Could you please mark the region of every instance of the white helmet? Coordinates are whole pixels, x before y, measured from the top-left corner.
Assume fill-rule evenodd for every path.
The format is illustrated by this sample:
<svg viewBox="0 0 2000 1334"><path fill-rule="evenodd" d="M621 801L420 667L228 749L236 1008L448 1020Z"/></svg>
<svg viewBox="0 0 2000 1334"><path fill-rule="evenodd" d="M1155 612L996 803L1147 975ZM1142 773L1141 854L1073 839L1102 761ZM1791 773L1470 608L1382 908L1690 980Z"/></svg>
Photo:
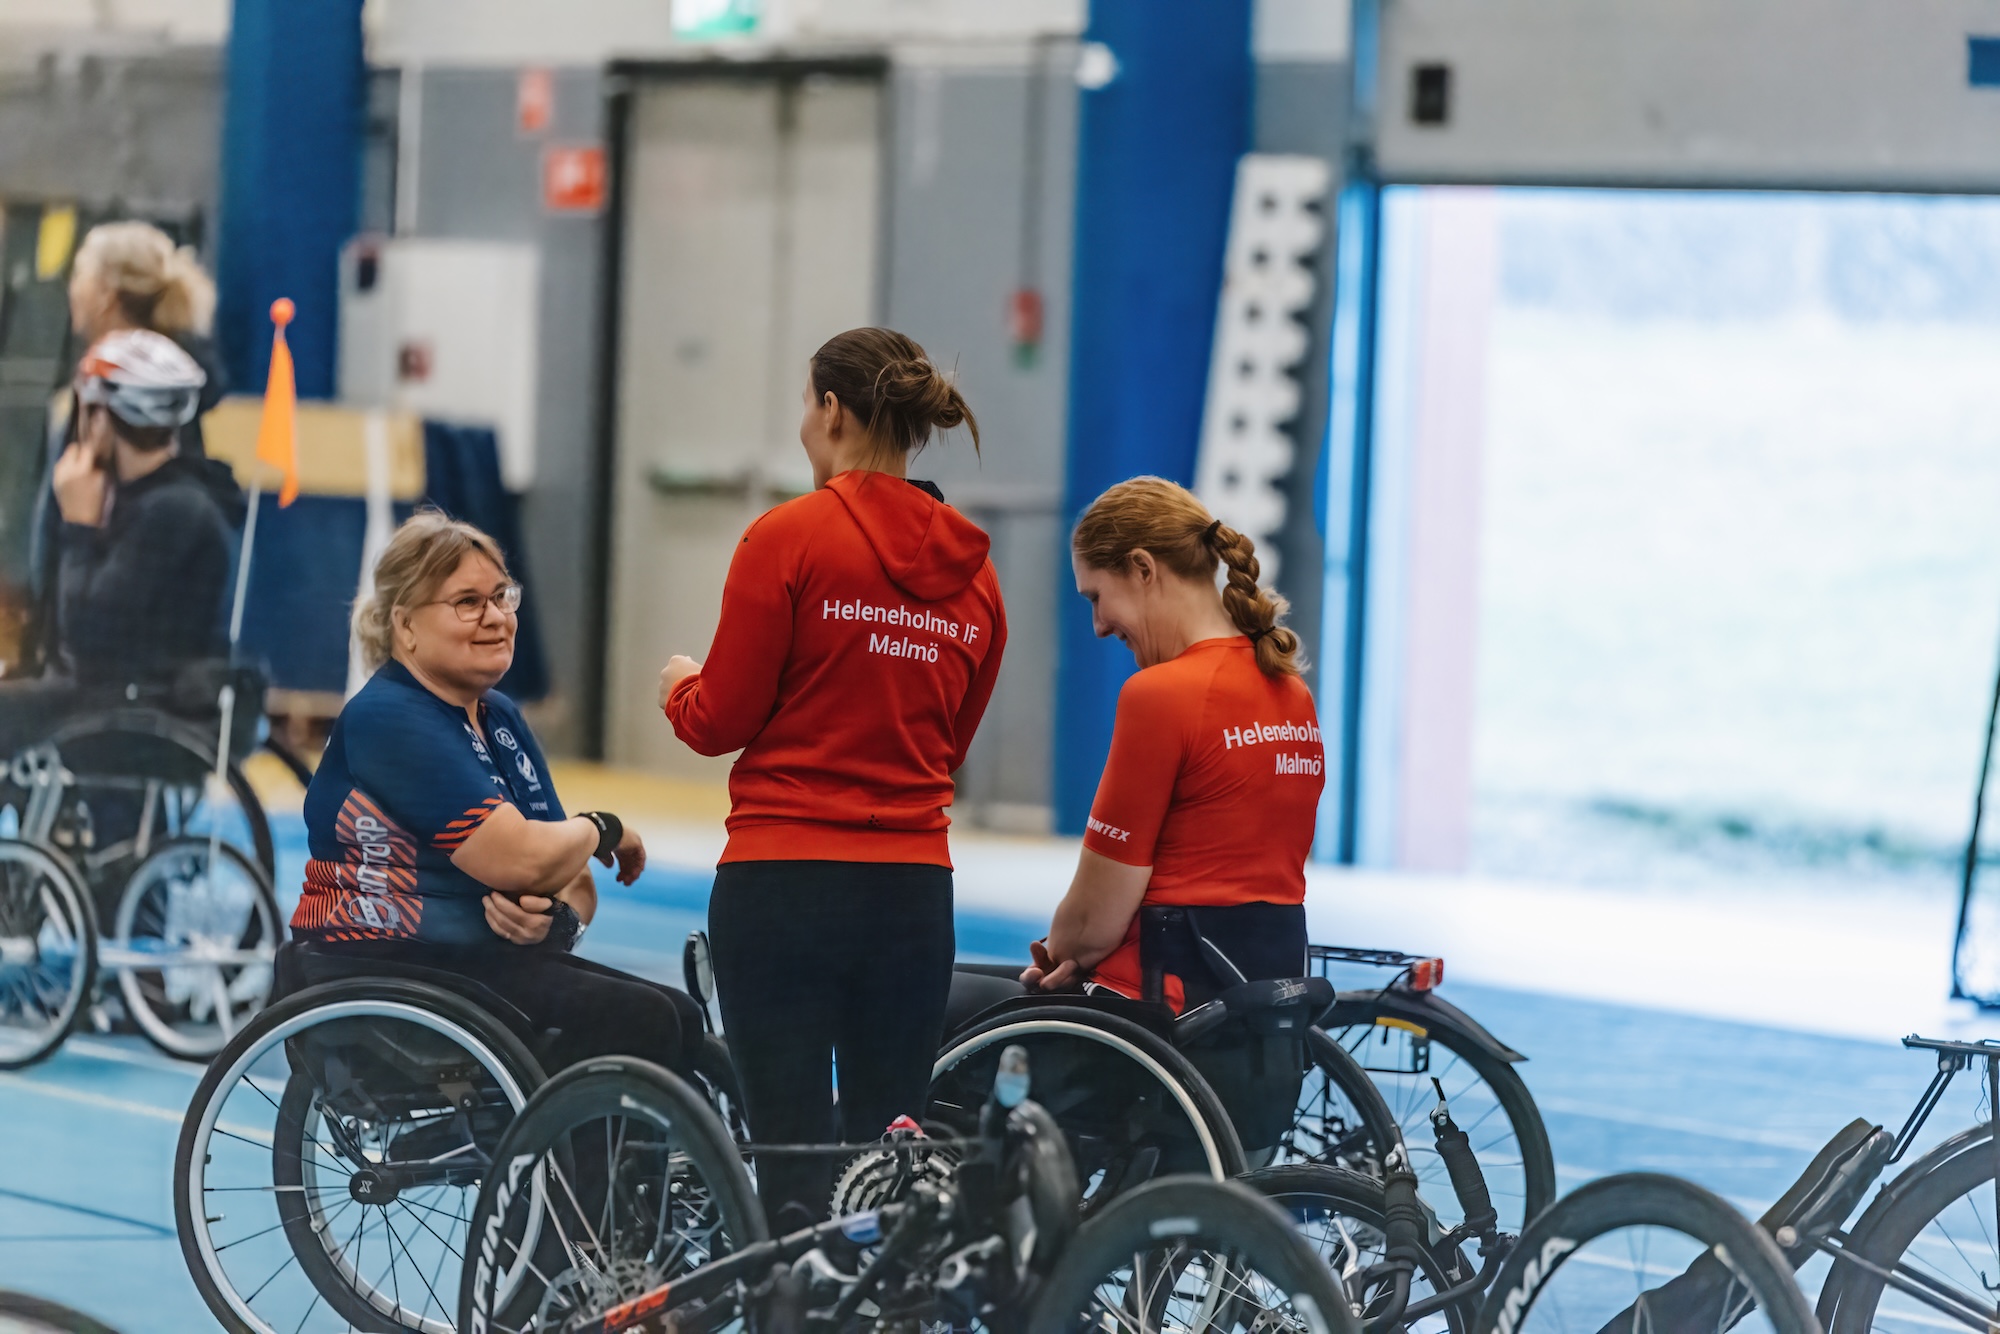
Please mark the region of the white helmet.
<svg viewBox="0 0 2000 1334"><path fill-rule="evenodd" d="M96 342L82 358L74 384L81 403L103 406L131 427L174 429L194 418L206 376L197 363L169 337L149 330L129 329L108 334Z"/></svg>

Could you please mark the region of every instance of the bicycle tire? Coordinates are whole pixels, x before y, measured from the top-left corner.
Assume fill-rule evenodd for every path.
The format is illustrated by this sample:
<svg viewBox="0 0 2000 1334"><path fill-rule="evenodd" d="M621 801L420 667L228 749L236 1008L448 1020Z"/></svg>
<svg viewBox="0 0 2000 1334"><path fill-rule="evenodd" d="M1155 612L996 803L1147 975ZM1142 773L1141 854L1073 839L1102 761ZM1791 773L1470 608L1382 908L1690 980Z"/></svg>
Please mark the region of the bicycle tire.
<svg viewBox="0 0 2000 1334"><path fill-rule="evenodd" d="M1293 1163L1252 1170L1237 1179L1282 1209L1335 1274L1344 1273L1337 1243L1372 1245L1387 1232L1383 1182L1362 1173L1320 1163ZM1472 1277L1477 1270L1457 1245L1442 1246L1434 1224L1433 1235L1424 1242L1419 1283L1414 1283L1408 1299L1414 1303ZM1479 1298L1475 1295L1447 1307L1418 1328L1464 1334L1471 1329ZM1400 1321L1393 1328L1403 1330L1409 1327ZM1371 1255L1365 1264L1386 1256ZM1363 1318L1370 1313L1364 1300ZM1315 1229L1324 1217L1327 1226Z"/></svg>
<svg viewBox="0 0 2000 1334"><path fill-rule="evenodd" d="M218 1023L212 1035L194 1036L174 1027L158 1008L169 1000L159 983L164 980L162 970L124 965L113 969L128 1016L156 1048L175 1058L206 1061L219 1052L236 1031L233 1021ZM208 839L183 835L161 841L139 862L119 894L113 940L128 953L139 904L134 891L145 892L149 867L195 852L207 855ZM266 926L264 937L273 955L284 937L285 923L269 878L249 856L229 842L220 842L215 847L224 862L231 862L250 881L255 899L252 912ZM272 967L265 965L262 990L251 1009L252 1014L267 1005L275 979ZM222 999L226 1005L234 999L225 986Z"/></svg>
<svg viewBox="0 0 2000 1334"><path fill-rule="evenodd" d="M1845 1252L1880 1268L1911 1270L1908 1258L1914 1244L1950 1205L1995 1181L1995 1148L1990 1135L1971 1136L1956 1152L1892 1183L1879 1197L1885 1207L1867 1211L1851 1233ZM1830 1334L1852 1334L1874 1328L1886 1284L1883 1278L1852 1262L1838 1259L1825 1284L1818 1313ZM1995 1233L1988 1231L1978 1239L1988 1253L1982 1256L1966 1256L1955 1237L1950 1248L1975 1267L1982 1261L2000 1271L2000 1260L1993 1259ZM1991 1310L1991 1291L1986 1289L1984 1307ZM1930 1321L1951 1317L1926 1312ZM1923 1276L1935 1282L1944 1282L1936 1273ZM1977 1220L1990 1228L1992 1219Z"/></svg>
<svg viewBox="0 0 2000 1334"><path fill-rule="evenodd" d="M1421 1035L1433 1045L1443 1048L1488 1089L1518 1148L1518 1155L1495 1154L1496 1138L1478 1130L1482 1117L1459 1114L1459 1122L1472 1138L1472 1147L1486 1173L1502 1231L1519 1233L1557 1198L1555 1159L1544 1121L1524 1081L1511 1063L1491 1054L1478 1039L1461 1030L1446 1017L1433 1017ZM1448 1222L1460 1221L1448 1174L1434 1149L1427 1116L1436 1099L1427 1074L1402 1076L1370 1071L1409 1152L1424 1195ZM1321 1028L1351 1054L1379 1030L1408 1031L1408 1022L1388 1015L1364 1000L1341 1000L1321 1022ZM1464 1087L1452 1094L1462 1098Z"/></svg>
<svg viewBox="0 0 2000 1334"><path fill-rule="evenodd" d="M28 942L19 948L34 950L35 958L22 963L11 958L0 964L0 978L15 969L41 966L44 929L52 906L69 920L58 925L56 947L70 950L61 1005L48 1021L19 1043L0 1044L0 1070L18 1070L35 1064L51 1056L74 1030L96 994L98 927L94 903L85 881L67 857L52 847L22 839L0 839L0 888L0 937ZM17 883L15 867L29 879Z"/></svg>
<svg viewBox="0 0 2000 1334"><path fill-rule="evenodd" d="M1597 1179L1557 1201L1529 1226L1502 1267L1478 1312L1473 1334L1515 1334L1524 1325L1550 1279L1590 1241L1625 1228L1654 1227L1675 1231L1702 1244L1700 1264L1718 1258L1769 1322L1775 1334L1820 1334L1820 1327L1782 1252L1769 1236L1720 1197L1691 1182L1664 1174L1628 1173ZM1583 1323L1596 1325L1601 1319L1595 1312ZM1732 1283L1728 1305L1736 1290Z"/></svg>
<svg viewBox="0 0 2000 1334"><path fill-rule="evenodd" d="M479 1239L462 1272L458 1314L460 1330L496 1328L501 1318L486 1276L495 1272L501 1236L524 1173L539 1171L551 1155L562 1161L573 1129L610 1116L635 1113L669 1130L719 1207L722 1234L732 1249L768 1239L766 1220L734 1140L704 1097L674 1073L639 1058L609 1057L584 1062L559 1073L539 1090L504 1133L494 1155L494 1170L483 1179L468 1234ZM607 1305L639 1295L635 1292L591 1293ZM562 1227L540 1229L543 1242L562 1245ZM637 1281L649 1288L667 1280L668 1276L647 1274ZM554 1266L538 1264L530 1268L540 1275ZM525 1282L512 1300L527 1297ZM725 1252L710 1251L705 1258L712 1259ZM549 1191L558 1200L567 1192Z"/></svg>
<svg viewBox="0 0 2000 1334"><path fill-rule="evenodd" d="M1002 1013L951 1038L933 1066L931 1106L925 1115L955 1124L976 1113L991 1086L990 1074L957 1091L956 1114L939 1110L939 1083L964 1061L991 1050L997 1060L998 1051L1013 1042L1031 1043L1037 1037L1065 1036L1096 1043L1129 1062L1166 1091L1190 1125L1210 1176L1220 1181L1248 1170L1242 1144L1217 1094L1184 1055L1158 1036L1123 1017L1076 1007L1040 1006ZM1070 1133L1062 1097L1049 1084L1045 1066L1037 1067L1031 1044L1030 1060L1035 1082L1030 1094ZM1084 1175L1091 1156L1078 1153L1079 1175Z"/></svg>
<svg viewBox="0 0 2000 1334"><path fill-rule="evenodd" d="M1084 1328L1144 1329L1144 1313L1123 1312L1125 1318L1108 1323L1087 1313L1101 1305L1100 1287L1143 1255L1190 1247L1248 1257L1248 1264L1290 1305L1293 1321L1264 1320L1236 1325L1222 1319L1201 1322L1201 1329L1255 1328L1266 1331L1294 1328L1304 1334L1358 1334L1359 1329L1338 1282L1283 1212L1245 1185L1196 1177L1173 1177L1157 1180L1120 1195L1075 1234L1032 1307L1027 1326L1028 1334L1070 1334ZM1194 1299L1204 1311L1212 1295Z"/></svg>
<svg viewBox="0 0 2000 1334"><path fill-rule="evenodd" d="M15 1334L117 1334L111 1327L77 1310L53 1301L18 1292L0 1291L0 1328Z"/></svg>

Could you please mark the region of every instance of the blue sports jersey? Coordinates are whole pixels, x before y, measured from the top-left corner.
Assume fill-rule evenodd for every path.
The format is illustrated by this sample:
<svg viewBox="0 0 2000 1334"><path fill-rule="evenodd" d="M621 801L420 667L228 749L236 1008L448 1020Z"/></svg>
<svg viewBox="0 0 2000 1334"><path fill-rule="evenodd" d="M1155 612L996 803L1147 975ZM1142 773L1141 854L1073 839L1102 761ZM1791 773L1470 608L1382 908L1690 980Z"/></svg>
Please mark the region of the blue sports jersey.
<svg viewBox="0 0 2000 1334"><path fill-rule="evenodd" d="M513 702L491 691L477 705L482 729L473 729L464 710L430 693L401 663L386 663L342 709L306 796L304 808L310 854L303 892L290 926L302 938L326 941L413 940L460 946L499 941L486 923L481 902L490 889L452 864L450 857L483 820L502 804L511 804L529 819L557 821L567 818L548 777L543 754Z"/></svg>

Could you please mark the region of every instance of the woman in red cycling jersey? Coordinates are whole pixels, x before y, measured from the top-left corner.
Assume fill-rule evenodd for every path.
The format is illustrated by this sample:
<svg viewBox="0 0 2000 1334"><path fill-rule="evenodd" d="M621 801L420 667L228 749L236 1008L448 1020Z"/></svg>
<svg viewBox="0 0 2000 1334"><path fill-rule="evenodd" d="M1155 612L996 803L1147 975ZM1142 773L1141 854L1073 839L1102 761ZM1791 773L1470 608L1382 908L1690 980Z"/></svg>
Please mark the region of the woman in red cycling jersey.
<svg viewBox="0 0 2000 1334"><path fill-rule="evenodd" d="M954 950L951 865L946 834L954 781L993 690L1007 631L987 536L946 503L934 484L906 479L907 462L936 428L977 427L960 393L910 338L870 327L836 335L810 359L801 434L817 489L763 514L744 534L727 576L718 628L705 663L675 656L661 675L662 704L679 738L704 755L743 750L730 773L731 816L709 910L718 997L751 1131L762 1142L873 1141L897 1115L921 1113L942 1030ZM821 1218L829 1207L832 1160L781 1156L759 1161L760 1195L775 1224L789 1205ZM834 1062L839 1076L838 1127L829 1078Z"/></svg>
<svg viewBox="0 0 2000 1334"><path fill-rule="evenodd" d="M1259 565L1250 539L1215 520L1191 492L1160 477L1139 477L1110 488L1082 514L1072 538L1073 567L1079 592L1091 603L1096 634L1116 637L1133 651L1140 670L1121 689L1108 761L1089 818L1077 873L1021 981L1050 991L1083 984L1141 998L1140 913L1142 906L1177 905L1196 910L1186 916L1249 979L1301 976L1305 965L1304 867L1312 844L1325 763L1313 699L1301 679L1298 637L1279 623L1286 603L1258 584ZM1236 980L1217 976L1193 942L1166 939L1164 997L1177 1012Z"/></svg>

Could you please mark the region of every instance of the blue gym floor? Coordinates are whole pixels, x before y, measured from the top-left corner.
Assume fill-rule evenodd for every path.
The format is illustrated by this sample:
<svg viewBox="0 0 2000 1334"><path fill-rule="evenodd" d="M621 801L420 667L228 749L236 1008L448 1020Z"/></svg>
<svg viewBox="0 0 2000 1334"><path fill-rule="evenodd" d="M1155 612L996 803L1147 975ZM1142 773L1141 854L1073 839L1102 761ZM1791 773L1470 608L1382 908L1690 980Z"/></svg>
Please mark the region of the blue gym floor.
<svg viewBox="0 0 2000 1334"><path fill-rule="evenodd" d="M1522 1071L1547 1120L1564 1191L1607 1172L1647 1168L1692 1177L1750 1212L1782 1192L1826 1138L1856 1115L1898 1128L1931 1074L1930 1060L1890 1044L1830 1038L1453 982L1444 994L1532 1058ZM181 1117L201 1071L161 1057L136 1036L78 1036L49 1062L20 1074L0 1074L0 1122L7 1148L0 1156L0 1285L62 1300L130 1334L209 1330L215 1327L186 1272L174 1231L170 1174ZM634 889L608 891L584 952L610 964L678 983L681 941L703 921L708 878L690 872L653 870ZM958 920L961 953L1010 959L1046 925L964 912ZM1970 1122L1979 1106L1975 1082L1962 1077L1934 1118L1928 1141Z"/></svg>

